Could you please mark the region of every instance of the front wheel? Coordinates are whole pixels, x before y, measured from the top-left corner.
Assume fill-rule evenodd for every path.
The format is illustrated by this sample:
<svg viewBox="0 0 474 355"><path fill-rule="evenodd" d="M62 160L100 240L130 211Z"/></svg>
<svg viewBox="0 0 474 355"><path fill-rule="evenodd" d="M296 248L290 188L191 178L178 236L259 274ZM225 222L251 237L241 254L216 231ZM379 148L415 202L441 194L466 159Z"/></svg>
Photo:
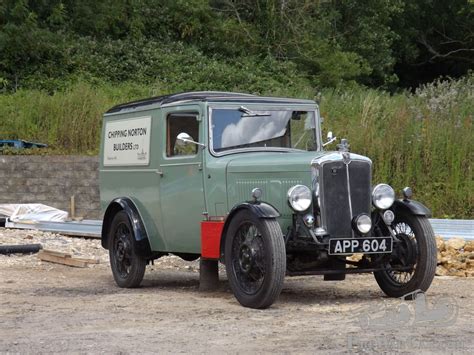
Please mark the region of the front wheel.
<svg viewBox="0 0 474 355"><path fill-rule="evenodd" d="M113 218L108 238L109 242L109 253L111 269L116 283L119 287L126 288L134 288L139 286L144 276L147 261L135 254L133 229L127 215L124 211L120 211Z"/></svg>
<svg viewBox="0 0 474 355"><path fill-rule="evenodd" d="M266 308L273 304L278 297L282 289L286 270L286 255L284 241L280 226L275 219L258 219L251 211L243 210L235 215L231 221L227 232L224 251L226 270L231 289L239 302L246 307L260 309Z"/></svg>
<svg viewBox="0 0 474 355"><path fill-rule="evenodd" d="M375 279L382 290L390 297L401 297L418 290L425 291L429 288L434 277L437 263L437 252L435 239L433 230L427 218L423 216L416 216L406 212L398 214L392 224L392 228L398 240L394 242L393 251L389 261L384 266L386 270L374 272ZM408 270L400 271L394 270L397 268L408 268Z"/></svg>

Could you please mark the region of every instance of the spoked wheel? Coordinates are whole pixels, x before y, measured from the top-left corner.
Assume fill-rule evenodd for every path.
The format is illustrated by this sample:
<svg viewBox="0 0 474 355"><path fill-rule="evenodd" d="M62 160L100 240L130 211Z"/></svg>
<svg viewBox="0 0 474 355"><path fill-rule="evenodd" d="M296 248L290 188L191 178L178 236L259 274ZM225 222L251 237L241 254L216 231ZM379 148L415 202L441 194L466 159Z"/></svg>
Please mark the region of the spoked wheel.
<svg viewBox="0 0 474 355"><path fill-rule="evenodd" d="M227 274L231 288L236 298L243 306L253 308L267 308L276 300L282 290L286 267L286 257L284 241L280 227L275 219L259 219L249 211L243 210L233 217L228 228L225 245L225 261Z"/></svg>
<svg viewBox="0 0 474 355"><path fill-rule="evenodd" d="M263 244L262 236L257 229L256 226L249 222L240 225L232 245L232 267L243 291L248 294L255 294L262 286L266 269L264 258L265 248Z"/></svg>
<svg viewBox="0 0 474 355"><path fill-rule="evenodd" d="M142 280L145 272L146 260L140 257L135 254L133 241L134 241L133 231L130 224L128 217L124 211L120 211L115 216L112 222L109 234L109 252L111 268L115 281L119 287L130 288L138 287Z"/></svg>
<svg viewBox="0 0 474 355"><path fill-rule="evenodd" d="M429 287L434 277L437 263L435 237L431 226L427 218L423 216L417 216L403 212L399 212L392 224L392 228L398 240L393 244L393 251L388 262L385 265L386 270L374 272L375 279L383 291L390 297L401 297L417 290L426 291Z"/></svg>

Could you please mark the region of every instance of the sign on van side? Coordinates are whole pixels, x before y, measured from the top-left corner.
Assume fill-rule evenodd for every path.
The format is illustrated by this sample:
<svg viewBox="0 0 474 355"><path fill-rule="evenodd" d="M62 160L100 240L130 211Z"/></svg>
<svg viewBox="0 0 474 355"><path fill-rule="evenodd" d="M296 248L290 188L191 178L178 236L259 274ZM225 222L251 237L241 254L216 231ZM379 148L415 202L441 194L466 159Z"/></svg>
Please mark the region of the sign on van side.
<svg viewBox="0 0 474 355"><path fill-rule="evenodd" d="M142 117L138 118L128 119L107 122L105 127L104 142L104 156L103 158L104 166L121 166L132 165L136 166L149 164L150 155L151 117Z"/></svg>

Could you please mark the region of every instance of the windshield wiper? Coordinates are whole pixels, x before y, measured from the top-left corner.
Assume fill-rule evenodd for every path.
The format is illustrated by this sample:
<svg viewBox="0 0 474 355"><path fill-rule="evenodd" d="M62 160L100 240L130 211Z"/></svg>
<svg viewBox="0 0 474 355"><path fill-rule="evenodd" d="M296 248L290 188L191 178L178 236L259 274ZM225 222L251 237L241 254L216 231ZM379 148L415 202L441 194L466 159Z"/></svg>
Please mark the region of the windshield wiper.
<svg viewBox="0 0 474 355"><path fill-rule="evenodd" d="M243 113L241 117L267 117L271 116L271 114L267 112L256 112L249 109L243 106L240 106L238 110Z"/></svg>

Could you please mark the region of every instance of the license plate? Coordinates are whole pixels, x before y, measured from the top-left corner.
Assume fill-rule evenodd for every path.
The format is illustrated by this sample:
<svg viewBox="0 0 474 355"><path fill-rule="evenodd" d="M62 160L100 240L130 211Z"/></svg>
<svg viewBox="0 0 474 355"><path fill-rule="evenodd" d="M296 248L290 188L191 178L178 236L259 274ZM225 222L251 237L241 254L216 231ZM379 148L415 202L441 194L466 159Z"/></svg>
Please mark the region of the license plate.
<svg viewBox="0 0 474 355"><path fill-rule="evenodd" d="M381 238L337 238L329 240L329 255L344 255L356 253L372 254L379 253L392 253L392 238L388 237L383 237Z"/></svg>

